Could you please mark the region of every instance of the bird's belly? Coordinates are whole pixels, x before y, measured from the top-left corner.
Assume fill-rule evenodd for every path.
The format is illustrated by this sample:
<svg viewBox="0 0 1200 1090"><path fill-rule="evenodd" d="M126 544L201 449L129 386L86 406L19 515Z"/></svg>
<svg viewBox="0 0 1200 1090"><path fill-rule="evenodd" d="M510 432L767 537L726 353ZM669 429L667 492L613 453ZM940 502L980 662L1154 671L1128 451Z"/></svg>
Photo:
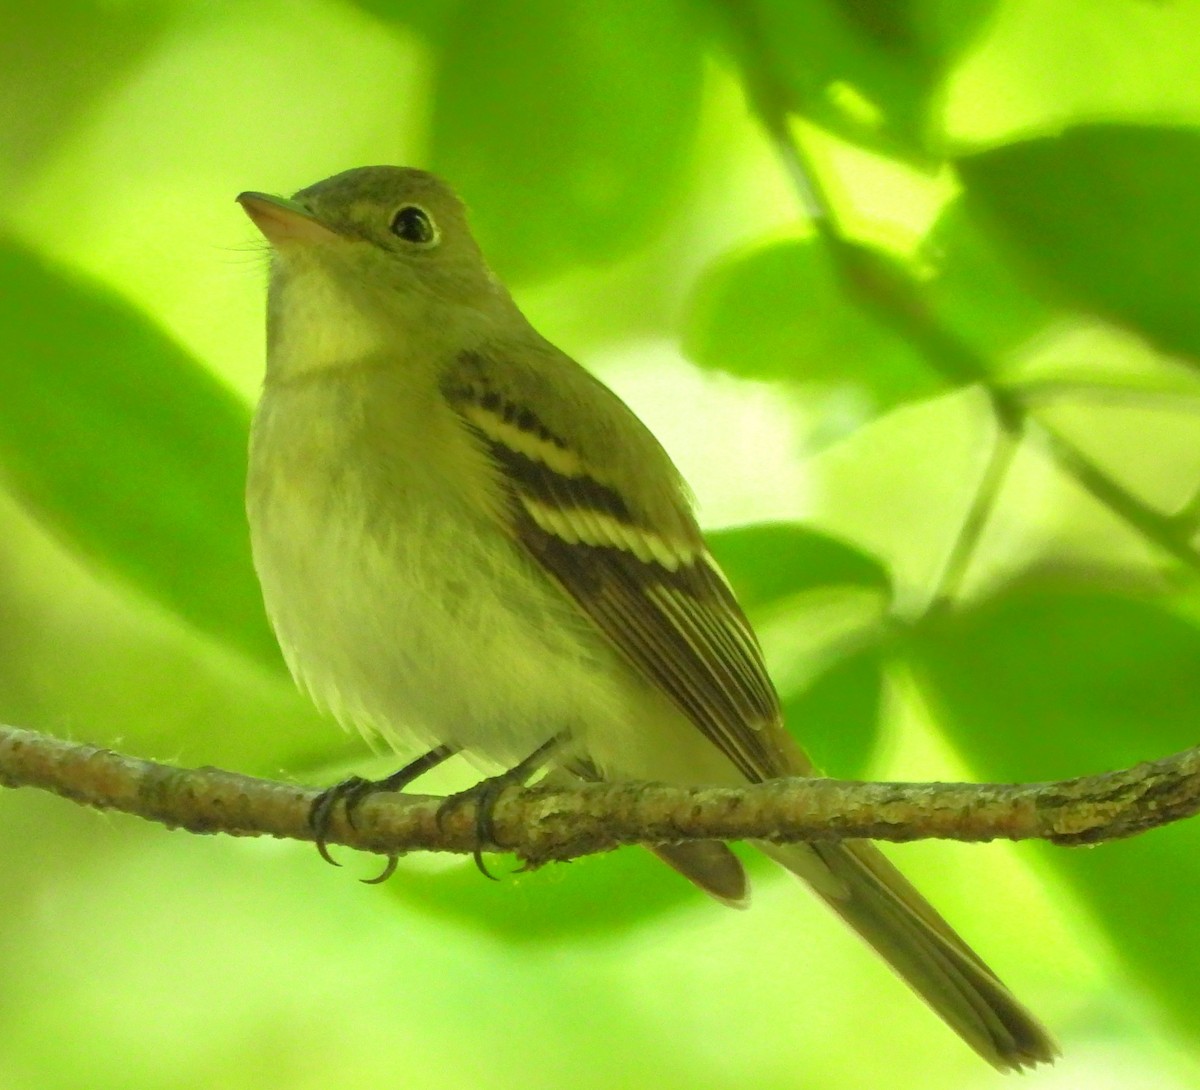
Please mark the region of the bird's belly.
<svg viewBox="0 0 1200 1090"><path fill-rule="evenodd" d="M268 612L292 674L308 693L342 722L382 736L401 750L450 743L488 761L511 766L560 730L581 733L593 724L636 719L625 667L570 603L494 526L474 524L466 514L443 503L424 503L416 496L390 511L386 530L374 519L330 515L337 508L306 495L275 491L251 517L254 557Z"/></svg>

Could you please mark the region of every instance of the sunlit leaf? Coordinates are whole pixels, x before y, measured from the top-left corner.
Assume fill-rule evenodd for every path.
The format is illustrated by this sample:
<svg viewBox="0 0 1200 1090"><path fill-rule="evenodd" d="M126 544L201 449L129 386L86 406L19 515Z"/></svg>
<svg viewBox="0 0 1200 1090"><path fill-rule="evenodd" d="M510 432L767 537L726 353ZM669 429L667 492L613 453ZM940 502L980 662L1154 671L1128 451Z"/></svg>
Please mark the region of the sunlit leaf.
<svg viewBox="0 0 1200 1090"><path fill-rule="evenodd" d="M267 627L251 563L242 500L248 420L247 408L195 361L127 304L91 284L66 277L14 243L0 245L0 474L5 482L64 542L112 570L198 627L279 669L279 652Z"/></svg>
<svg viewBox="0 0 1200 1090"><path fill-rule="evenodd" d="M903 337L848 297L845 284L833 267L827 248L815 240L785 239L733 254L710 267L696 287L685 319L684 347L691 359L700 365L744 377L850 387L867 399L877 412L906 401L931 396L945 387Z"/></svg>
<svg viewBox="0 0 1200 1090"><path fill-rule="evenodd" d="M1006 781L1037 781L1123 768L1196 744L1196 710L1200 705L1200 626L1160 604L1101 592L1031 589L1014 592L986 607L952 619L916 640L921 673L950 733L984 777ZM1197 1009L1200 950L1194 941L1196 899L1181 892L1200 890L1200 826L1193 822L1089 851L1053 850L1049 857L1068 874L1096 917L1109 929L1114 950L1149 984L1193 1034L1200 1031Z"/></svg>
<svg viewBox="0 0 1200 1090"><path fill-rule="evenodd" d="M459 10L440 55L432 129L434 166L464 194L485 252L504 278L543 279L574 265L610 261L651 238L677 199L698 115L703 53L695 22L675 0L588 0L567 4L551 0L468 0Z"/></svg>
<svg viewBox="0 0 1200 1090"><path fill-rule="evenodd" d="M1200 172L1200 132L1191 128L1098 124L1075 127L1060 136L1021 141L958 161L969 200L1044 287L1067 303L1099 314L1137 329L1161 348L1200 360L1200 281L1195 274L1196 254L1200 252L1200 201L1193 181Z"/></svg>

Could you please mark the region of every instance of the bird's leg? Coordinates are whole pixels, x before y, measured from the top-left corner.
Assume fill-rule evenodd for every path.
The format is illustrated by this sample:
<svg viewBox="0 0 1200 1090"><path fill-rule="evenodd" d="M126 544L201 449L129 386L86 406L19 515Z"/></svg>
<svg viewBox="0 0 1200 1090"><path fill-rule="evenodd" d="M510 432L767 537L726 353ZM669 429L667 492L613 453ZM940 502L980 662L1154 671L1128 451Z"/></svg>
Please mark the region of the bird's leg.
<svg viewBox="0 0 1200 1090"><path fill-rule="evenodd" d="M475 828L476 840L473 857L477 867L484 876L496 880L487 869L482 858L484 845L495 845L493 814L495 805L503 791L510 786L523 784L545 765L550 755L568 740L569 732L563 731L553 736L516 765L504 772L484 779L472 787L449 796L439 806L436 817L440 828L448 813L467 803L475 806Z"/></svg>
<svg viewBox="0 0 1200 1090"><path fill-rule="evenodd" d="M322 858L334 865L338 865L328 853L326 842L334 811L339 802L344 804L347 822L355 828L354 813L367 797L376 793L401 791L417 778L436 767L459 751L457 746L441 745L410 762L389 776L378 780L371 780L356 776L352 776L330 787L318 795L310 807L308 822L315 835L316 846ZM389 854L387 869L377 878L368 880L368 884L384 881L394 871L397 857Z"/></svg>

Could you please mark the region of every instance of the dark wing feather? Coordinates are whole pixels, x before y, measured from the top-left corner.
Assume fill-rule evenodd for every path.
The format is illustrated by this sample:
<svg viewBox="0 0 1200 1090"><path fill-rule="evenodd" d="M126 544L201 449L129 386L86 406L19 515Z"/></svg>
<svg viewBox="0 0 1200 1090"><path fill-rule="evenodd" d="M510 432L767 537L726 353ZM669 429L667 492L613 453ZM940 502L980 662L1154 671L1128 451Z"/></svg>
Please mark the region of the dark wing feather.
<svg viewBox="0 0 1200 1090"><path fill-rule="evenodd" d="M768 677L755 634L696 529L690 541L666 534L635 514L623 494L604 480L604 466L590 466L563 436L554 434L525 406L514 405L489 385L477 365L468 382L446 387L447 397L486 449L509 494L508 529L527 551L567 592L615 646L713 742L749 781L800 771L786 755L778 697Z"/></svg>

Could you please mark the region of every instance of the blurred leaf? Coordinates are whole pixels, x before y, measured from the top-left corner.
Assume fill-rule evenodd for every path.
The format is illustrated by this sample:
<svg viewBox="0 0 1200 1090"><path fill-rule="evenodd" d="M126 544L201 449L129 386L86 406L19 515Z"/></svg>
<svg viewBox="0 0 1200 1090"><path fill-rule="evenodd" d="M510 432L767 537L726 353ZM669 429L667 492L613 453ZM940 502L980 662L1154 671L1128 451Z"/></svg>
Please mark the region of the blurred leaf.
<svg viewBox="0 0 1200 1090"><path fill-rule="evenodd" d="M1101 124L1076 127L1059 136L1022 141L958 161L972 206L987 217L997 234L1023 259L1028 268L1067 303L1134 327L1161 348L1200 359L1200 279L1195 274L1196 254L1200 252L1200 202L1194 182L1200 171L1200 131L1184 128Z"/></svg>
<svg viewBox="0 0 1200 1090"><path fill-rule="evenodd" d="M435 43L442 41L452 20L465 0L352 0L355 6L373 16L415 32Z"/></svg>
<svg viewBox="0 0 1200 1090"><path fill-rule="evenodd" d="M1093 914L1108 930L1111 946L1137 980L1161 1002L1181 1029L1191 1036L1194 1044L1200 1032L1200 958L1195 941L1197 902L1196 891L1200 889L1200 829L1194 819L1151 831L1134 839L1111 842L1089 851L1062 850L1050 857L1085 895Z"/></svg>
<svg viewBox="0 0 1200 1090"><path fill-rule="evenodd" d="M760 68L766 64L780 76L790 110L851 141L875 150L925 162L938 154L935 108L942 81L963 49L985 28L997 0L913 0L883 4L869 0L827 0L797 4L794 0L757 0L748 8L732 6L732 14L743 34L752 20L755 28L749 36L767 56L756 56L753 44L744 63Z"/></svg>
<svg viewBox="0 0 1200 1090"><path fill-rule="evenodd" d="M610 261L648 240L676 205L697 122L702 72L701 43L695 21L677 0L582 0L568 5L552 0L467 0L457 15L440 56L432 133L434 168L452 181L468 202L483 248L503 278L547 278L575 265Z"/></svg>
<svg viewBox="0 0 1200 1090"><path fill-rule="evenodd" d="M993 375L1030 398L1058 398L1081 394L1163 395L1172 399L1200 397L1200 374L1174 360L1139 346L1137 353L1126 350L1055 352L1033 360L1017 351L1053 326L1065 331L1068 314L1034 291L1006 247L1002 247L962 199L946 207L925 242L920 259L928 265L927 295L938 321L993 365ZM1093 322L1095 331L1103 330L1108 341L1117 331L1110 325ZM1077 314L1072 321L1076 331L1082 327Z"/></svg>
<svg viewBox="0 0 1200 1090"><path fill-rule="evenodd" d="M54 5L7 3L0 5L0 99L10 106L0 112L0 145L8 151L0 159L0 181L7 190L27 174L33 173L61 139L71 134L94 102L117 85L153 50L168 27L174 6L164 0L116 4L103 0L62 0Z"/></svg>
<svg viewBox="0 0 1200 1090"><path fill-rule="evenodd" d="M946 620L914 642L921 674L955 741L988 779L1031 781L1074 776L1125 767L1195 745L1200 691L1200 627L1155 602L1089 590L1030 588L1013 592L983 608ZM1190 822L1089 851L1053 850L1049 856L1071 879L1110 934L1115 948L1193 1034L1200 1030L1200 949L1195 942L1195 891L1200 889L1200 824Z"/></svg>
<svg viewBox="0 0 1200 1090"><path fill-rule="evenodd" d="M706 535L710 549L729 579L743 608L749 612L814 588L842 585L866 586L890 592L891 586L887 570L878 559L836 538L801 525L788 523L765 523L712 532Z"/></svg>
<svg viewBox="0 0 1200 1090"><path fill-rule="evenodd" d="M878 739L884 672L884 658L878 647L872 645L834 663L802 691L784 700L785 723L822 771L838 778L859 778L865 773Z"/></svg>
<svg viewBox="0 0 1200 1090"><path fill-rule="evenodd" d="M438 919L457 922L483 932L522 942L614 933L641 925L689 902L711 903L700 891L645 850L635 847L549 866L528 873L516 873L518 862L512 855L489 855L487 863L500 882L487 882L468 858L432 872L418 865L408 869L389 882L386 889L406 905Z"/></svg>
<svg viewBox="0 0 1200 1090"><path fill-rule="evenodd" d="M989 361L1000 362L1005 354L1030 340L1054 320L1058 312L1030 291L1027 283L1011 265L1007 253L997 249L995 239L983 229L960 199L946 207L924 242L921 258L931 266L926 290L932 309L942 323Z"/></svg>
<svg viewBox="0 0 1200 1090"><path fill-rule="evenodd" d="M850 299L824 245L817 240L785 239L733 254L709 267L696 285L684 323L684 349L691 359L701 366L748 378L853 387L868 396L874 409L881 412L902 402L936 395L945 387L902 336Z"/></svg>
<svg viewBox="0 0 1200 1090"><path fill-rule="evenodd" d="M115 572L202 629L277 670L283 665L265 619L251 563L242 503L248 412L239 400L133 308L95 286L63 275L18 245L0 240L0 461L0 473L12 489L64 541Z"/></svg>
<svg viewBox="0 0 1200 1090"><path fill-rule="evenodd" d="M776 523L740 527L707 534L711 551L733 585L739 601L748 612L781 605L806 592L824 588L851 587L878 589L889 599L892 586L887 568L876 558L836 538L798 524ZM783 692L785 722L822 768L839 777L860 776L871 756L877 736L882 685L882 657L873 635L868 647L859 646L849 653L842 647L835 647L833 660L799 692Z"/></svg>
<svg viewBox="0 0 1200 1090"><path fill-rule="evenodd" d="M914 645L939 697L946 703L952 729L969 754L988 774L1010 779L1039 779L1075 776L1123 767L1195 744L1195 710L1200 704L1200 626L1154 601L1091 589L1063 589L1038 586L1020 589L920 632Z"/></svg>

